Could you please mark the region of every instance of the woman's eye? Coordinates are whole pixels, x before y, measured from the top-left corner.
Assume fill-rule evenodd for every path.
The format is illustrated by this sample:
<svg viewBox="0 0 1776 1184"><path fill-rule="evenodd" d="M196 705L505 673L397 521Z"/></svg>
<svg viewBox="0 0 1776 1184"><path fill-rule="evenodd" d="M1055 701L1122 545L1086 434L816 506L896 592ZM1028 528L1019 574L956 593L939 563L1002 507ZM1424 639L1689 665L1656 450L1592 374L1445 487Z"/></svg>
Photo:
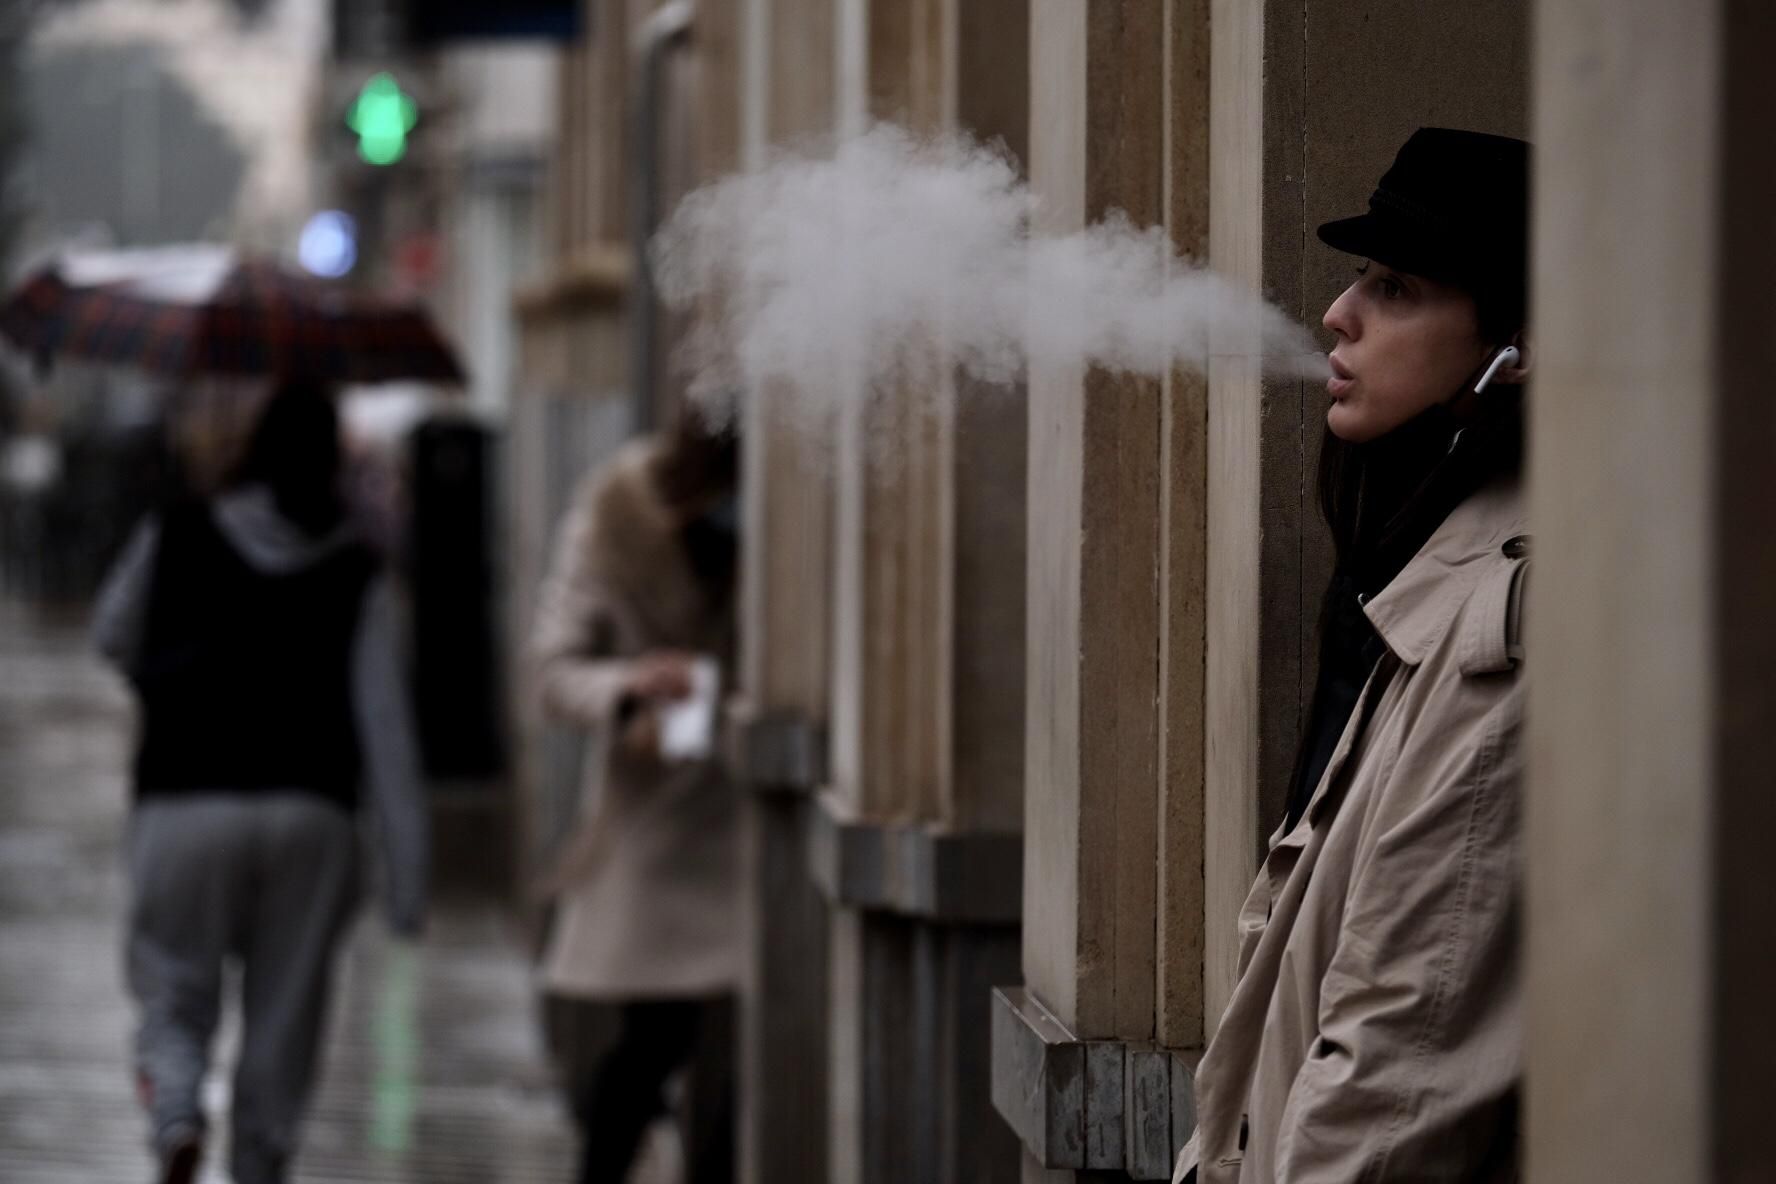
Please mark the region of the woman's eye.
<svg viewBox="0 0 1776 1184"><path fill-rule="evenodd" d="M1397 280L1391 277L1384 277L1380 282L1381 291L1386 299L1391 300L1398 299L1403 293L1403 289Z"/></svg>

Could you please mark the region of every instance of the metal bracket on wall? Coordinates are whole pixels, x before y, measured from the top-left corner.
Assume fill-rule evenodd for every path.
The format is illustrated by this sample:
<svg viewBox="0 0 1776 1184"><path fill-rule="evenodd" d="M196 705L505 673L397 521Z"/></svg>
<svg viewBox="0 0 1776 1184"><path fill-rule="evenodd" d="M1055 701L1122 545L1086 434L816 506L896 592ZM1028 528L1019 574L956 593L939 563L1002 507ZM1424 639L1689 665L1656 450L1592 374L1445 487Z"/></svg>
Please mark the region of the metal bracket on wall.
<svg viewBox="0 0 1776 1184"><path fill-rule="evenodd" d="M764 712L743 698L735 698L728 703L723 726L722 747L724 764L731 778L756 792L772 794L812 792L825 778L825 730L793 710Z"/></svg>
<svg viewBox="0 0 1776 1184"><path fill-rule="evenodd" d="M1080 1041L1024 988L995 989L992 1010L992 1100L995 1108L1043 1167L1053 1169L1126 1171L1135 1180L1169 1180L1178 1151L1195 1127L1193 1076L1201 1052L1120 1041Z"/></svg>
<svg viewBox="0 0 1776 1184"><path fill-rule="evenodd" d="M834 794L821 793L812 812L809 851L811 877L832 903L857 909L887 911L921 919L958 924L1017 924L1021 918L1023 846L1020 833L945 831L926 825L885 824L851 817Z"/></svg>

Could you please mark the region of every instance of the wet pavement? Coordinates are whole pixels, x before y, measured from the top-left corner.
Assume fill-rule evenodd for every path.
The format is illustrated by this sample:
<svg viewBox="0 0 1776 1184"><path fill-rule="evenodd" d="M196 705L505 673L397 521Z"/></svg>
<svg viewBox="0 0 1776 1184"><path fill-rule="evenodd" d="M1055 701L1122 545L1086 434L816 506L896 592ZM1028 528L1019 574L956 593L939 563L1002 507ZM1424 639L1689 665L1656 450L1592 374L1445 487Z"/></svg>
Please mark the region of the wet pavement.
<svg viewBox="0 0 1776 1184"><path fill-rule="evenodd" d="M124 888L119 848L128 809L125 774L131 709L126 686L86 652L79 620L53 620L0 604L0 1180L7 1184L105 1184L153 1179L132 1089L128 1054L132 1016L121 982L120 929ZM393 944L372 908L359 919L339 983L326 1062L295 1173L298 1184L380 1181L434 1184L551 1184L571 1179L573 1138L542 1061L526 961L508 916L491 902L440 905L422 946ZM212 1112L226 1108L226 1074L217 1074L206 1094ZM225 1024L222 1064L233 1038ZM212 1165L203 1180L225 1180Z"/></svg>

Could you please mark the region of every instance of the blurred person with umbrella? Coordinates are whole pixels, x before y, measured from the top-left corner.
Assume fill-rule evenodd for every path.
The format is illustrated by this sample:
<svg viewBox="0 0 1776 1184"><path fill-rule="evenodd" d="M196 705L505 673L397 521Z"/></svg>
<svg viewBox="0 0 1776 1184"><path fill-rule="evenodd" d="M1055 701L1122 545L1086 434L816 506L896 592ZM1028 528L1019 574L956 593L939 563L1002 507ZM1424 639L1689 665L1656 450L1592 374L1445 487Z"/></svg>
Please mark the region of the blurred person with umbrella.
<svg viewBox="0 0 1776 1184"><path fill-rule="evenodd" d="M665 1111L664 1086L673 1073L690 1068L684 1140L691 1184L724 1184L732 1179L733 1104L732 1001L739 980L737 803L707 740L710 716L733 645L737 441L687 414L674 431L634 441L585 479L562 526L537 610L532 647L545 709L589 735L579 824L564 843L551 886L558 896L542 972L544 989L565 1006L611 1007L619 1019L617 1040L591 1065L567 1064L570 1099L584 1139L580 1184L622 1184L648 1125ZM701 706L704 736L681 744L680 725Z"/></svg>
<svg viewBox="0 0 1776 1184"><path fill-rule="evenodd" d="M303 380L336 389L401 381L461 386L464 370L423 307L416 302L367 294L219 244L202 243L122 250L70 250L33 269L0 305L0 334L46 369L56 358L127 367L167 380L168 418L175 426L174 461L196 488L211 489L220 461L224 466L267 381ZM393 533L384 521L376 533L386 552Z"/></svg>
<svg viewBox="0 0 1776 1184"><path fill-rule="evenodd" d="M397 659L392 591L348 516L340 487L341 440L331 393L309 380L285 380L264 408L235 481L214 499L175 504L139 527L101 593L94 627L99 646L130 677L142 709L129 848L128 984L141 1013L136 1043L137 1076L165 1183L194 1180L206 1133L200 1091L219 1014L224 963L239 964L243 1031L232 1095L230 1167L235 1184L269 1184L287 1179L302 1114L314 1076L334 958L359 894L357 813L368 805L381 843L390 921L397 934L416 935L422 925L428 853L427 818Z"/></svg>

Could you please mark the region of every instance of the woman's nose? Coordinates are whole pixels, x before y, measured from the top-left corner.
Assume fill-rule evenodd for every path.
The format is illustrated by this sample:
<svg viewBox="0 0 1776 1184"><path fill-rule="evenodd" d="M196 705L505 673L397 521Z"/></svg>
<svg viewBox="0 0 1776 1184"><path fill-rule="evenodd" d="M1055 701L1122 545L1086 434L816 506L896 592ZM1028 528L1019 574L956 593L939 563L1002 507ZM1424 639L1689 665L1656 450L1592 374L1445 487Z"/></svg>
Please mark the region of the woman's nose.
<svg viewBox="0 0 1776 1184"><path fill-rule="evenodd" d="M1356 285L1353 284L1337 297L1326 311L1322 319L1323 326L1345 340L1355 340L1358 335L1359 328L1354 308L1354 299L1353 295Z"/></svg>

